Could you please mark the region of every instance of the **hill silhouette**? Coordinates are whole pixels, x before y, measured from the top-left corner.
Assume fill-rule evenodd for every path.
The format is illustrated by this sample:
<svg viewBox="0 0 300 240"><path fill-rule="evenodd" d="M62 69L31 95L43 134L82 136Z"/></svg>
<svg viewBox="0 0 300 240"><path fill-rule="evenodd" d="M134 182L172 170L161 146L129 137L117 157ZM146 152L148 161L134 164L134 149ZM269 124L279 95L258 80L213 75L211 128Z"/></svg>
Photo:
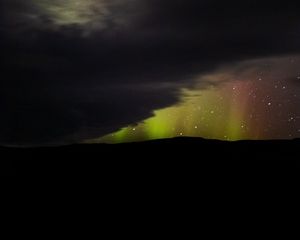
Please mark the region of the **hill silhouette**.
<svg viewBox="0 0 300 240"><path fill-rule="evenodd" d="M215 140L210 140L199 138L182 137L178 138L154 140L143 142L115 144L78 144L66 146L56 147L20 148L6 147L0 147L1 161L1 175L16 175L31 174L35 175L54 174L88 174L97 175L115 171L121 174L132 171L136 168L138 172L148 172L160 170L167 171L171 169L175 171L192 171L207 169L219 171L234 169L240 171L264 170L292 171L299 167L300 151L300 139L290 140L246 141L231 142Z"/></svg>

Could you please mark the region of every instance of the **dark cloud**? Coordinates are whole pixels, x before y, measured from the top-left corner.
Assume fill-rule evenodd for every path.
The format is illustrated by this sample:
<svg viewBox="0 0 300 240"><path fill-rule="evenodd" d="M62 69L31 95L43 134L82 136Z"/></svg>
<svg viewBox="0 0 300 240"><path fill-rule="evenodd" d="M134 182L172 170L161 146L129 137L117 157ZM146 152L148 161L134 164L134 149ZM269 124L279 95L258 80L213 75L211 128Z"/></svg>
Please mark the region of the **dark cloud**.
<svg viewBox="0 0 300 240"><path fill-rule="evenodd" d="M4 144L31 144L62 143L76 141L108 133L151 116L153 110L171 105L178 101L180 89L192 85L194 76L211 71L223 64L242 60L300 53L300 21L299 8L294 1L208 1L164 0L116 1L116 4L106 5L108 13L105 18L97 19L102 21L101 27L92 29L87 25L74 24L71 20L66 24L56 24L54 18L49 16L32 2L0 0L0 16L1 77L0 86L1 100L0 141Z"/></svg>

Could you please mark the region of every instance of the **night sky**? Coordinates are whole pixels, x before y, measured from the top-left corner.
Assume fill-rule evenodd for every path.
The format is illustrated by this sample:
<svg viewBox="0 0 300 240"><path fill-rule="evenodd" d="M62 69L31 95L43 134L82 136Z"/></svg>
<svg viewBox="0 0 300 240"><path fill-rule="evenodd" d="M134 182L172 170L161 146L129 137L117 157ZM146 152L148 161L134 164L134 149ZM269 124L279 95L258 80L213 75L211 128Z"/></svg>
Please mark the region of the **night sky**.
<svg viewBox="0 0 300 240"><path fill-rule="evenodd" d="M59 145L70 143L121 142L183 136L192 136L228 140L253 139L291 139L300 137L300 7L296 1L253 1L179 0L0 0L0 110L0 145L20 146Z"/></svg>

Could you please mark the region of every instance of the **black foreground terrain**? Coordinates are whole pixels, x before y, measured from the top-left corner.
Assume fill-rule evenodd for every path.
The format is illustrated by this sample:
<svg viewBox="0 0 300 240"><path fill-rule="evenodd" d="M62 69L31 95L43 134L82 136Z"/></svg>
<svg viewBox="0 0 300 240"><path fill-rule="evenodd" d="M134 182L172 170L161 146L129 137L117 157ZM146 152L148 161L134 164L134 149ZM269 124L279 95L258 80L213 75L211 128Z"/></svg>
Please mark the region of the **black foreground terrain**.
<svg viewBox="0 0 300 240"><path fill-rule="evenodd" d="M300 140L248 141L229 142L213 140L207 140L199 138L176 138L134 143L128 143L112 145L106 144L95 144L87 145L83 144L57 147L23 148L14 148L0 147L1 156L0 175L16 176L23 175L80 175L91 176L116 175L145 174L154 175L158 172L161 174L206 174L210 172L219 172L223 174L226 172L238 172L251 174L251 172L263 172L275 174L286 174L299 170L300 152Z"/></svg>

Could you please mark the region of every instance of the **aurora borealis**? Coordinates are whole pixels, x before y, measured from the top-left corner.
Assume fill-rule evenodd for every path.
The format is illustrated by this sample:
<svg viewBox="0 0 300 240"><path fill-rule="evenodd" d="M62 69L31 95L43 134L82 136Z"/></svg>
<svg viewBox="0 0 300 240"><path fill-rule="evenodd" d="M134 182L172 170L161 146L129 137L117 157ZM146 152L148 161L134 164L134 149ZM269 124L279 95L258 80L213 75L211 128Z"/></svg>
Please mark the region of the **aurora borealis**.
<svg viewBox="0 0 300 240"><path fill-rule="evenodd" d="M186 89L182 91L182 101L175 106L156 111L153 117L137 125L127 127L118 132L96 140L91 142L105 142L114 143L128 141L136 141L148 139L167 138L181 136L188 136L227 140L233 141L247 139L257 140L266 139L292 139L300 136L300 110L298 107L300 100L300 86L297 88L291 83L300 81L300 77L298 68L300 61L300 57L295 56L276 59L264 59L243 63L238 66L239 71L226 68L220 70L215 73L202 76L206 81L211 83L206 89L202 89L201 86L194 86L192 91ZM285 77L292 81L284 81ZM221 82L220 86L215 84Z"/></svg>
<svg viewBox="0 0 300 240"><path fill-rule="evenodd" d="M1 79L0 84L0 145L16 146L62 145L73 143L114 143L183 136L189 136L233 141L243 139L291 139L300 137L300 8L295 1L263 1L173 0L29 0L0 0L0 45L1 49L0 66Z"/></svg>

